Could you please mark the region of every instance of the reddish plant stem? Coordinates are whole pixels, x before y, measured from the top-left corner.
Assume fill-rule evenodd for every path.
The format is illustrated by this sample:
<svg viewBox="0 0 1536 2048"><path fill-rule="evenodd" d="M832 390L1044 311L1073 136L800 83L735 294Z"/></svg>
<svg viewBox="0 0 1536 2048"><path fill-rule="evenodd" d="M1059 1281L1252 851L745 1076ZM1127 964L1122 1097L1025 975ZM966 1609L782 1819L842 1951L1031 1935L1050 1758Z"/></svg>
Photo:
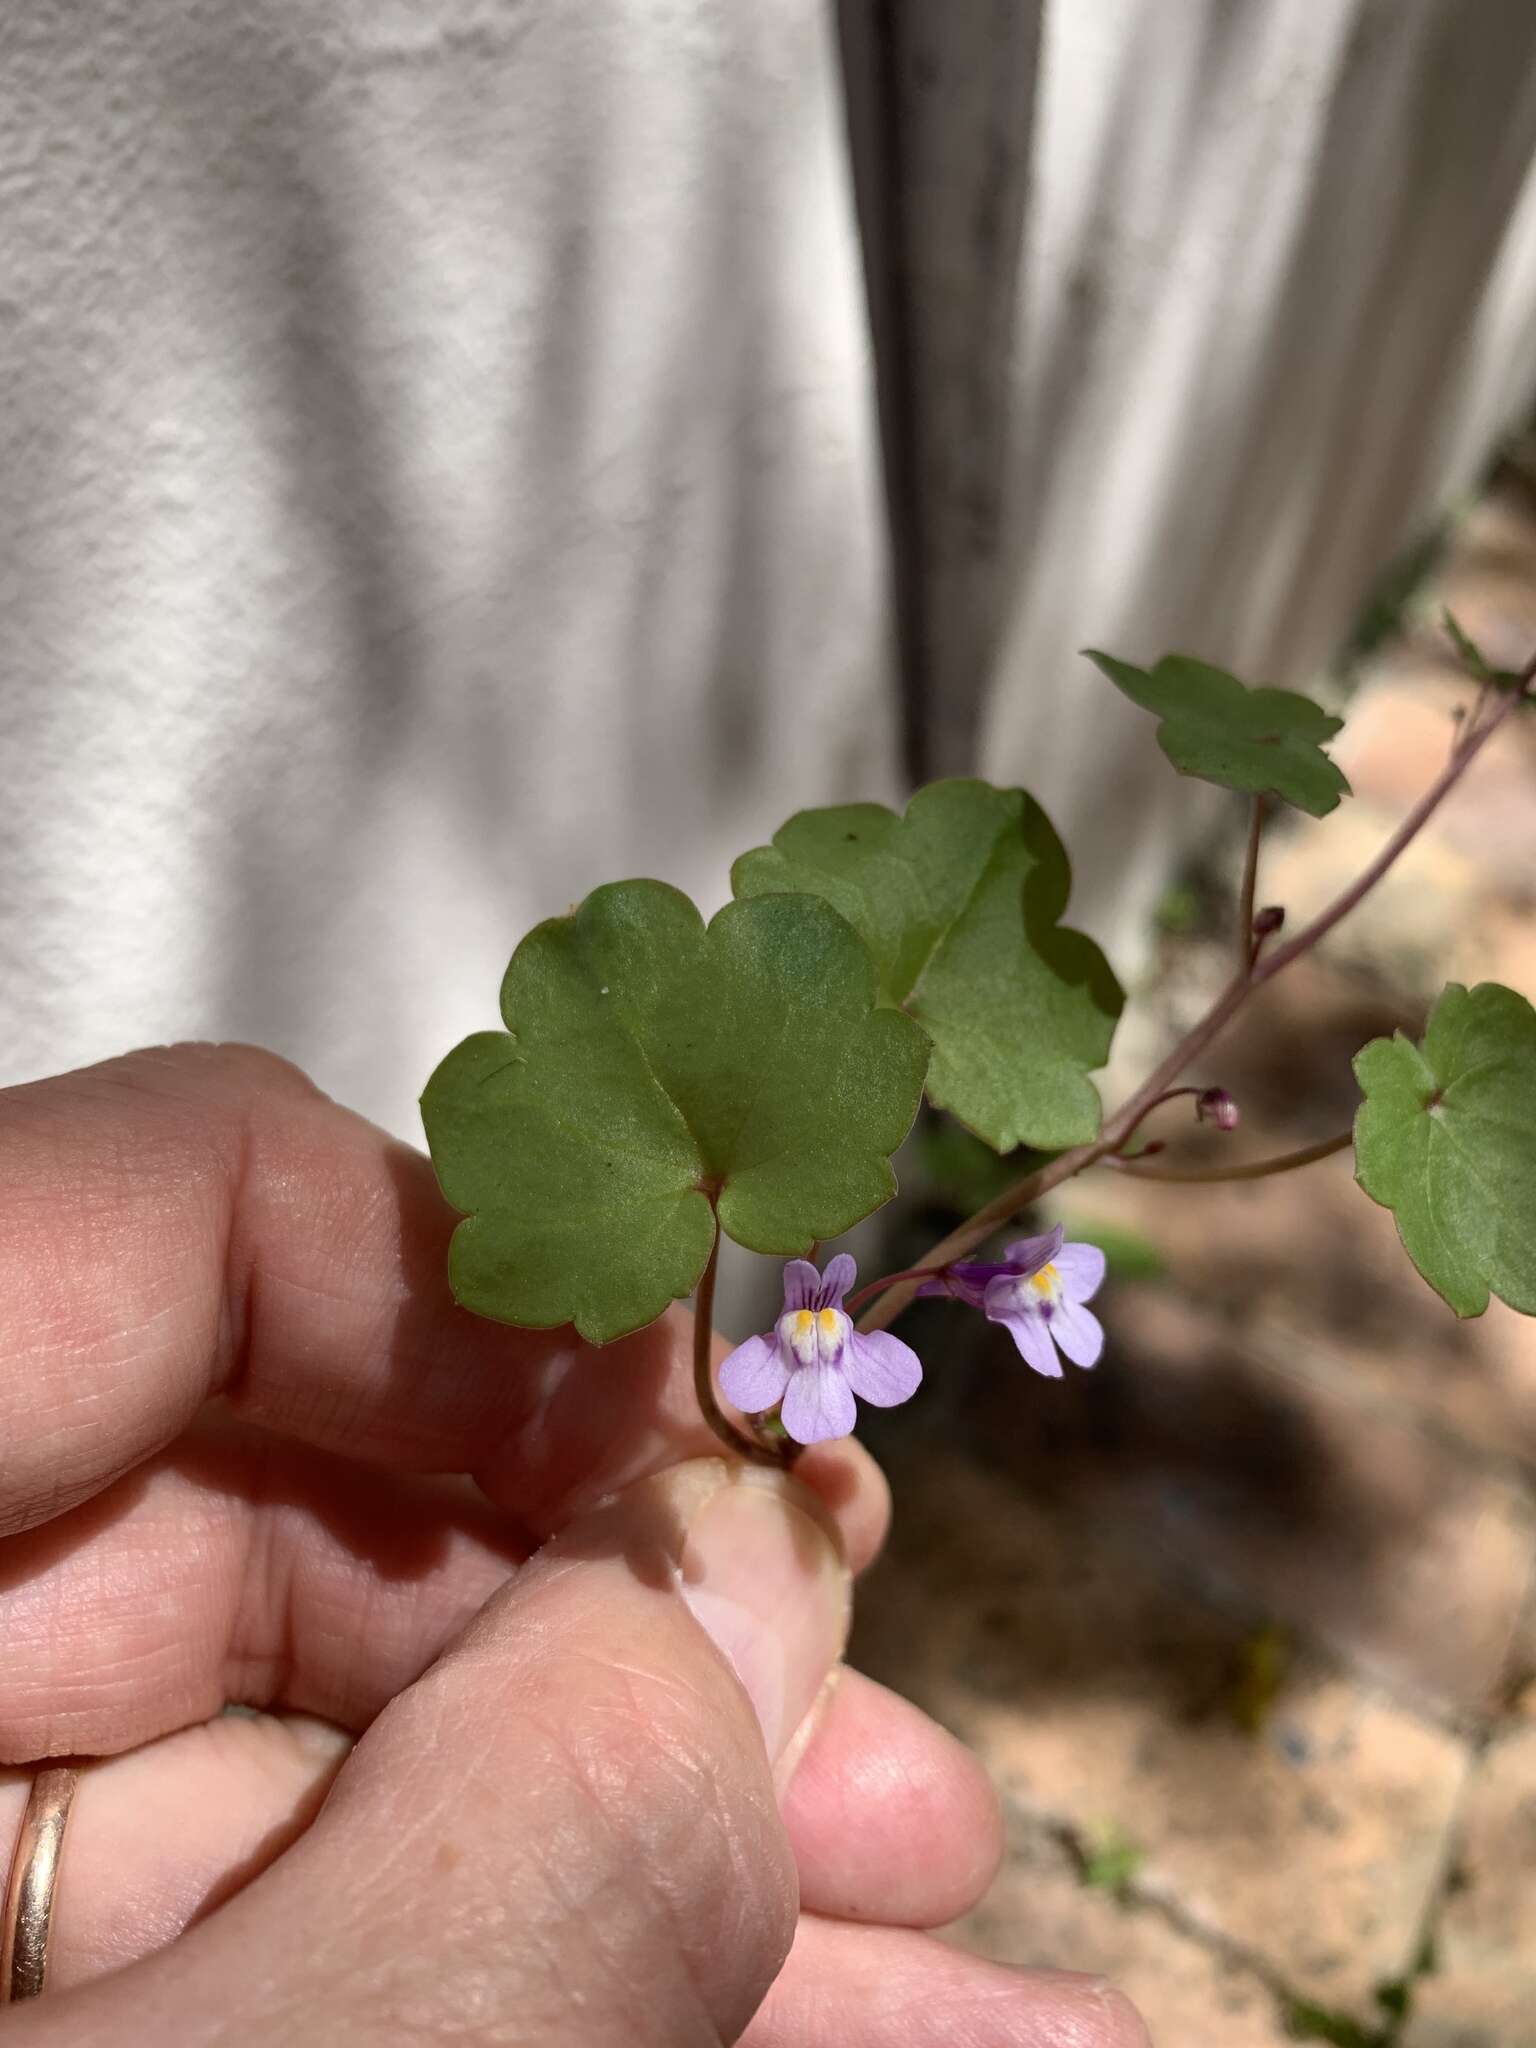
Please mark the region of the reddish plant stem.
<svg viewBox="0 0 1536 2048"><path fill-rule="evenodd" d="M1182 1084L1169 1089L1155 1102L1148 1106L1148 1113L1174 1100L1187 1096L1199 1097L1204 1092L1200 1085L1196 1084Z"/></svg>
<svg viewBox="0 0 1536 2048"><path fill-rule="evenodd" d="M1092 1144L1071 1149L1014 1184L941 1241L903 1278L896 1281L861 1317L857 1327L864 1332L883 1328L908 1304L924 1276L963 1257L998 1228L1045 1193L1083 1169L1122 1139L1106 1145L1102 1139Z"/></svg>
<svg viewBox="0 0 1536 2048"><path fill-rule="evenodd" d="M860 1305L896 1285L908 1280L918 1283L934 1277L934 1267L926 1265L902 1270L876 1279L856 1290L843 1304L844 1310L851 1315L856 1312Z"/></svg>
<svg viewBox="0 0 1536 2048"><path fill-rule="evenodd" d="M1238 910L1238 955L1240 967L1245 971L1251 968L1260 944L1254 932L1255 901L1260 844L1266 811L1266 798L1261 793L1253 799Z"/></svg>
<svg viewBox="0 0 1536 2048"><path fill-rule="evenodd" d="M1393 865L1496 730L1525 702L1536 671L1533 655L1491 717L1468 733L1442 772L1418 800L1370 863L1322 912L1284 944L1243 964L1206 1013L1137 1090L1107 1119L1097 1140L1068 1150L1014 1184L940 1241L907 1275L888 1288L860 1318L860 1330L884 1328L911 1299L923 1276L966 1255L998 1228L1060 1184L1123 1147L1143 1119L1177 1081L1187 1066L1215 1039L1254 992L1313 947L1361 902Z"/></svg>
<svg viewBox="0 0 1536 2048"><path fill-rule="evenodd" d="M1304 928L1258 963L1253 976L1257 986L1309 949L1346 917L1390 869L1495 731L1527 700L1527 690L1536 673L1536 658L1532 659L1490 718L1467 733L1461 746L1360 876Z"/></svg>
<svg viewBox="0 0 1536 2048"><path fill-rule="evenodd" d="M724 1415L714 1389L712 1347L713 1333L712 1318L720 1239L717 1227L709 1258L696 1290L694 1305L693 1358L695 1394L704 1419L730 1452L753 1463L784 1469L793 1463L800 1447L786 1438L781 1449L742 1432Z"/></svg>
<svg viewBox="0 0 1536 2048"><path fill-rule="evenodd" d="M1465 718L1464 732L1457 733L1453 745L1453 754L1462 742L1464 733L1476 729L1481 719L1494 686L1488 678L1482 678L1479 683L1472 705Z"/></svg>
<svg viewBox="0 0 1536 2048"><path fill-rule="evenodd" d="M1132 1177L1165 1182L1190 1183L1209 1183L1254 1180L1288 1172L1325 1158L1345 1149L1352 1141L1352 1129L1290 1152L1251 1162L1207 1167L1164 1165L1108 1157L1102 1162Z"/></svg>
<svg viewBox="0 0 1536 2048"><path fill-rule="evenodd" d="M1126 1132L1115 1154L1110 1156L1112 1164L1123 1155L1123 1148L1150 1114L1167 1103L1185 1096L1203 1097L1208 1091L1197 1083L1171 1087L1145 1106L1132 1129ZM1151 1149L1162 1150L1162 1141L1158 1141ZM1197 1110L1197 1121L1203 1120Z"/></svg>

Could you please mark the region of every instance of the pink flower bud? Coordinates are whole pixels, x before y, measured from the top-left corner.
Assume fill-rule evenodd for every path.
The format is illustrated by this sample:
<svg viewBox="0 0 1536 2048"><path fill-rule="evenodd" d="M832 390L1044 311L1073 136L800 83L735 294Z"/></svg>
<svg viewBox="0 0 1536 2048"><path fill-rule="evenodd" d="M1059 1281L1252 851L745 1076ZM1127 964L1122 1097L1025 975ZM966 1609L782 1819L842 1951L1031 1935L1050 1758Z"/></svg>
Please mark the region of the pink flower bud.
<svg viewBox="0 0 1536 2048"><path fill-rule="evenodd" d="M1213 1086L1199 1094L1196 1105L1197 1118L1202 1121L1212 1121L1220 1131L1230 1132L1238 1126L1240 1116L1237 1104L1224 1088Z"/></svg>

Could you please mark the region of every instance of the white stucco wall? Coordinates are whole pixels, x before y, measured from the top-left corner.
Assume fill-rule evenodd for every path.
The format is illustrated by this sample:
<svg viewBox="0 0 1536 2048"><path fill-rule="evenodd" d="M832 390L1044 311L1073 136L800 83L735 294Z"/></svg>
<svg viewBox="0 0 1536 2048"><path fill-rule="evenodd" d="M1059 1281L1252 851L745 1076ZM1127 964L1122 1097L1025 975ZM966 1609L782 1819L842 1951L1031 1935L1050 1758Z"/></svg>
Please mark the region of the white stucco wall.
<svg viewBox="0 0 1536 2048"><path fill-rule="evenodd" d="M868 345L831 24L821 0L91 0L10 0L0 13L0 1083L182 1033L260 1038L307 1065L327 1087L409 1135L424 1074L463 1031L489 1021L506 954L527 925L616 874L656 872L718 903L729 856L802 804L895 792L895 715ZM1381 561L1480 462L1500 424L1529 400L1536 335L1536 9L1518 0L1099 0L1047 8L1032 97L1033 39L995 69L968 53L968 90L996 102L920 154L930 178L975 134L996 154L1015 100L1032 172L1012 338L976 324L951 287L964 208L932 203L925 318L942 321L931 359L964 370L968 333L1007 358L974 383L1000 407L947 404L933 415L1001 451L1001 516L976 521L966 459L917 477L937 495L933 570L951 608L931 686L950 719L943 761L1027 782L1075 846L1083 920L1125 941L1193 812L1137 719L1075 656L1087 640L1139 657L1176 645L1302 684ZM942 20L996 35L999 0L966 0ZM955 609L973 589L998 615L975 635Z"/></svg>
<svg viewBox="0 0 1536 2048"><path fill-rule="evenodd" d="M60 0L10 0L0 30L0 1082L179 1034L249 1036L283 1049L342 1097L415 1135L414 1098L437 1056L493 1012L504 961L524 928L620 873L656 873L718 903L729 858L799 803L894 787L868 349L829 26L818 0L723 8L700 0L613 0L573 7L518 0Z"/></svg>

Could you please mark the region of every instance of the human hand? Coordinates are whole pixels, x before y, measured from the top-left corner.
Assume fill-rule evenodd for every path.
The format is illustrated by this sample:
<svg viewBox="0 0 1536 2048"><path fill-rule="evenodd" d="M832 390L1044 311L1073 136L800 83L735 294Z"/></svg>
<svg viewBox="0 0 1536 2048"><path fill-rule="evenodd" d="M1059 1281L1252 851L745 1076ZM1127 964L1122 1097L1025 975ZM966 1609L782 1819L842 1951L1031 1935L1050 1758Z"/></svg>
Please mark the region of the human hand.
<svg viewBox="0 0 1536 2048"><path fill-rule="evenodd" d="M890 2048L1136 2048L1146 2036L1124 2001L1094 1980L983 1964L920 1934L974 1902L999 1854L996 1808L975 1764L915 1709L837 1664L847 1621L847 1574L878 1547L887 1506L876 1468L852 1443L807 1456L797 1483L727 1470L690 1400L685 1317L674 1316L607 1351L476 1321L447 1298L444 1250L452 1223L425 1159L332 1104L280 1060L239 1048L182 1046L0 1095L0 1762L88 1755L59 1879L46 1997L6 2011L0 2030L20 2044L385 2043L439 2038L517 2044ZM0 1772L0 1861L16 1835L31 1771Z"/></svg>

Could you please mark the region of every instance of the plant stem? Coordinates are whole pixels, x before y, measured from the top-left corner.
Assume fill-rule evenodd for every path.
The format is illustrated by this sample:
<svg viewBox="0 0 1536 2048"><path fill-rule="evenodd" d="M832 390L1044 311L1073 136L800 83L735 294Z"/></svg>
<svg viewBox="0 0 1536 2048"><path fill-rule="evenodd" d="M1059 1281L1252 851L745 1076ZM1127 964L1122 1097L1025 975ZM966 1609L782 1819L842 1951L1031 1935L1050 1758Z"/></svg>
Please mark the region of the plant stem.
<svg viewBox="0 0 1536 2048"><path fill-rule="evenodd" d="M1057 1186L1108 1155L1120 1151L1150 1109L1162 1099L1187 1067L1219 1034L1254 992L1313 947L1357 906L1397 860L1492 735L1526 701L1536 670L1534 654L1492 715L1465 738L1448 763L1366 868L1309 924L1272 952L1245 961L1208 1010L1140 1087L1104 1123L1098 1140L1070 1149L1012 1185L948 1235L865 1311L858 1328L865 1331L883 1328L909 1303L923 1275L965 1256L995 1230Z"/></svg>
<svg viewBox="0 0 1536 2048"><path fill-rule="evenodd" d="M1256 1161L1223 1166L1189 1167L1107 1158L1104 1163L1123 1173L1141 1179L1182 1183L1209 1183L1254 1180L1295 1170L1344 1150L1352 1141L1352 1129L1287 1153Z"/></svg>
<svg viewBox="0 0 1536 2048"><path fill-rule="evenodd" d="M901 1270L892 1274L882 1276L858 1289L846 1299L843 1305L845 1312L852 1314L863 1303L904 1281L911 1280L920 1284L925 1279L932 1277L933 1267L926 1263L922 1266Z"/></svg>
<svg viewBox="0 0 1536 2048"><path fill-rule="evenodd" d="M787 1441L782 1451L743 1433L728 1419L720 1407L714 1388L712 1350L713 1328L712 1318L720 1239L718 1227L708 1260L697 1287L694 1303L693 1363L695 1392L704 1420L730 1451L752 1462L782 1469L792 1463L799 1447Z"/></svg>
<svg viewBox="0 0 1536 2048"><path fill-rule="evenodd" d="M931 1249L905 1277L897 1280L860 1318L858 1328L864 1332L884 1328L911 1299L924 1276L963 1257L995 1230L1058 1184L1075 1175L1121 1141L1101 1139L1092 1144L1071 1149L1009 1187Z"/></svg>
<svg viewBox="0 0 1536 2048"><path fill-rule="evenodd" d="M1468 732L1461 746L1360 876L1309 924L1260 962L1255 971L1255 983L1265 980L1314 945L1357 906L1397 860L1491 736L1518 707L1526 702L1529 685L1536 676L1536 657L1532 658L1493 714L1478 728Z"/></svg>
<svg viewBox="0 0 1536 2048"><path fill-rule="evenodd" d="M1142 1122L1157 1109L1174 1100L1186 1096L1201 1097L1206 1091L1198 1084L1187 1084L1167 1089L1153 1101L1146 1104L1142 1109L1135 1125L1124 1133L1117 1149L1117 1154L1121 1152Z"/></svg>
<svg viewBox="0 0 1536 2048"><path fill-rule="evenodd" d="M1238 912L1238 948L1239 964L1245 971L1251 968L1258 949L1254 928L1255 902L1260 844L1266 809L1266 798L1261 793L1253 799Z"/></svg>

